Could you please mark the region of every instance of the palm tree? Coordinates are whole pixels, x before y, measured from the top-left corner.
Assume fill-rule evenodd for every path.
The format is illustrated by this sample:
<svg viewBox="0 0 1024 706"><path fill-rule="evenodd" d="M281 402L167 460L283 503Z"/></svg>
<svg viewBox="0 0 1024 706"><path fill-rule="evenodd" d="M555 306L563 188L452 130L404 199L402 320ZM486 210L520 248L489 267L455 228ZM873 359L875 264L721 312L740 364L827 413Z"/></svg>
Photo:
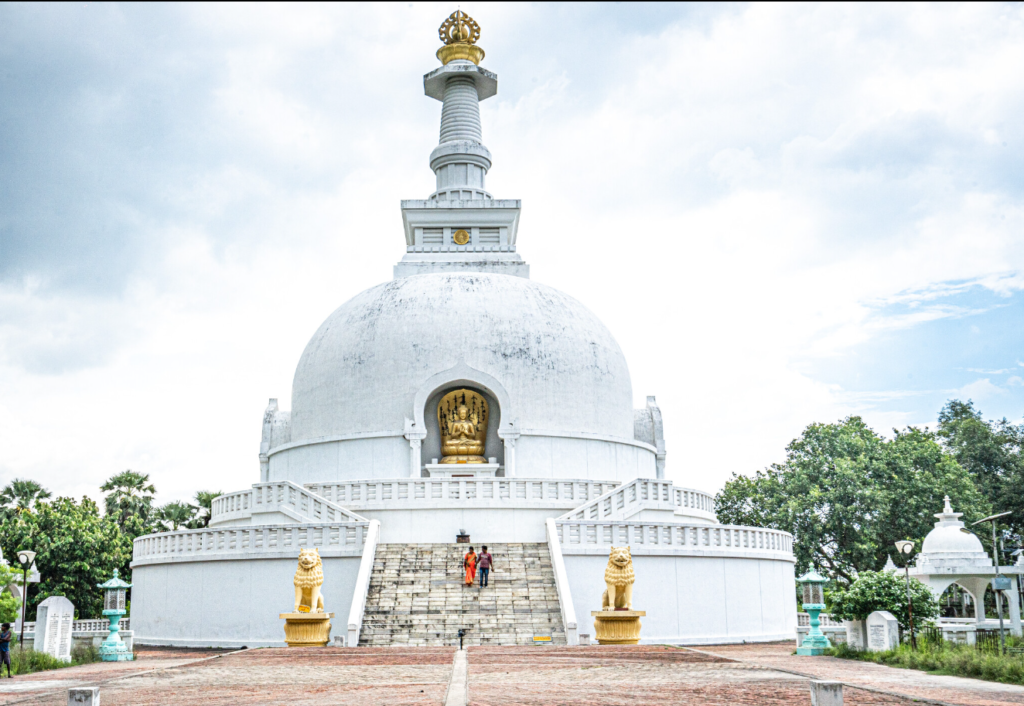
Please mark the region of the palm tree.
<svg viewBox="0 0 1024 706"><path fill-rule="evenodd" d="M199 514L190 525L193 528L208 528L211 517L213 500L223 494L222 491L198 491L195 495L195 500L199 508Z"/></svg>
<svg viewBox="0 0 1024 706"><path fill-rule="evenodd" d="M13 479L0 493L0 504L7 506L13 505L16 510L31 510L37 501L52 497L50 492L34 481L26 479Z"/></svg>
<svg viewBox="0 0 1024 706"><path fill-rule="evenodd" d="M176 530L183 525L188 525L194 518L198 508L190 504L178 501L174 501L159 508L159 519L164 523L165 529Z"/></svg>
<svg viewBox="0 0 1024 706"><path fill-rule="evenodd" d="M129 469L110 478L101 486L101 490L107 493L105 500L106 514L114 518L124 532L129 524L138 525L128 532L135 538L137 532L143 532L149 523L152 512L152 505L156 488L149 481L149 475L134 472Z"/></svg>

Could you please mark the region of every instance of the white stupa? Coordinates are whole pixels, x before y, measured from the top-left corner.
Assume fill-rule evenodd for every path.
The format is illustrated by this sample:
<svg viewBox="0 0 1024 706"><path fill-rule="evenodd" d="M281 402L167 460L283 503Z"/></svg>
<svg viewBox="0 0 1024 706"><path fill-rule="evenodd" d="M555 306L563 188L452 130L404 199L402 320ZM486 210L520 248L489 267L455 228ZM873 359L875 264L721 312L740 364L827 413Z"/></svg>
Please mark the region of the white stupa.
<svg viewBox="0 0 1024 706"><path fill-rule="evenodd" d="M984 595L997 573L992 557L986 551L979 537L967 529L960 519L964 513L953 512L949 496L945 496L943 512L935 514L937 521L923 542L921 550L909 572L910 577L916 578L929 587L937 599L954 582L971 594L974 605L984 606ZM1008 576L1011 582L1012 589L999 591L1005 599L1006 615L1011 631L1017 635L1021 635L1022 625L1016 584L1024 572L1024 566L1001 566L998 573ZM983 609L976 612L976 621L983 624L986 620Z"/></svg>
<svg viewBox="0 0 1024 706"><path fill-rule="evenodd" d="M558 599L550 627L552 641L576 644L589 610L599 608L609 547L630 544L646 621L644 641L688 643L785 639L796 632L792 538L782 531L718 525L711 495L664 480L666 457L662 417L654 397L635 410L628 365L612 334L585 305L549 286L533 282L517 248L521 202L493 197L485 188L493 157L482 142L479 101L497 94L497 77L480 66L479 25L459 11L442 24L441 66L423 77L426 95L442 101L440 141L428 160L437 180L429 198L401 202L406 252L394 269L394 279L355 296L330 315L308 343L295 371L290 412L272 398L264 416L258 484L216 499L209 530L160 533L136 540L133 568L132 626L139 643L234 646L283 644L276 613L287 607L298 548L316 546L323 557L327 608L349 618L335 620L335 633L348 644L386 644L441 644L455 640L452 620L403 635L386 611L390 559L408 548L433 543L432 556L462 557L455 537L464 532L513 556L536 557ZM473 637L492 643L528 641L528 630L520 624L512 631L474 626ZM366 627L369 595L375 633ZM534 617L533 630L544 628L544 619Z"/></svg>

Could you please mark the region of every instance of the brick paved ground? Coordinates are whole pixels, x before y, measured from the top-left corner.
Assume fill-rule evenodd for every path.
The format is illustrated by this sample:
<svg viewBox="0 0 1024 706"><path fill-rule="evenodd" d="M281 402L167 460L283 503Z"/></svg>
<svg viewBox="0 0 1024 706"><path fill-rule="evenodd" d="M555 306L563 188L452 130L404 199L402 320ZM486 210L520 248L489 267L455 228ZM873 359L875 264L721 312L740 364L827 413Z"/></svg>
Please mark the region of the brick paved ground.
<svg viewBox="0 0 1024 706"><path fill-rule="evenodd" d="M512 647L493 648L479 647L469 649L469 698L473 706L570 704L574 706L590 706L614 704L685 704L772 706L779 705L792 706L810 704L808 679L686 650L657 646L617 647L593 646L572 648ZM911 703L907 700L857 690L847 690L845 702L854 706L885 706Z"/></svg>
<svg viewBox="0 0 1024 706"><path fill-rule="evenodd" d="M226 704L280 704L311 705L344 703L359 706L377 704L442 704L447 689L454 652L453 648L272 648L233 653L219 658L188 662L169 668L99 683L103 706L162 706L173 703L208 706ZM35 693L2 694L8 704L66 705L66 688L73 684L96 683L94 664L48 672L52 688ZM151 668L166 660L151 658L119 667L125 675L143 665ZM0 682L0 692L30 677ZM117 674L118 665L109 666L103 676Z"/></svg>
<svg viewBox="0 0 1024 706"><path fill-rule="evenodd" d="M1004 706L1024 704L1024 687L964 678L935 675L915 670L903 669L852 660L843 660L830 657L806 657L793 655L794 642L702 647L703 651L764 667L796 671L820 679L832 679L899 693L917 698L931 699L966 706Z"/></svg>
<svg viewBox="0 0 1024 706"><path fill-rule="evenodd" d="M574 706L637 704L800 706L810 704L807 677L779 670L788 670L823 679L833 679L966 706L1005 706L1024 704L1024 688L922 673L824 657L808 658L792 656L792 642L767 645L714 646L695 650L658 646L618 647L473 647L468 650L470 703L479 706L568 704ZM251 650L227 654L204 650L145 650L137 662L96 664L51 671L0 682L0 703L66 705L66 689L73 685L100 684L104 706L184 704L199 706L235 704L443 704L455 651L451 648L293 648ZM911 703L910 699L849 687L843 693L849 706L893 706Z"/></svg>

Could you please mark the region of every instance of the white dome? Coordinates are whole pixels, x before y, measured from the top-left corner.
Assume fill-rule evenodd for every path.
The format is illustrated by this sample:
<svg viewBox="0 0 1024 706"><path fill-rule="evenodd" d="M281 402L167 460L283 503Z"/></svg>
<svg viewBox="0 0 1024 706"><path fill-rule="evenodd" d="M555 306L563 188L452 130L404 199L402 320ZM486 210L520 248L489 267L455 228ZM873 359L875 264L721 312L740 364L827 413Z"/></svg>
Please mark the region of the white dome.
<svg viewBox="0 0 1024 706"><path fill-rule="evenodd" d="M983 545L977 536L972 533L967 533L960 530L964 523L957 523L958 526L937 526L927 535L923 543L922 549L924 553L932 555L946 553L968 553L985 552Z"/></svg>
<svg viewBox="0 0 1024 706"><path fill-rule="evenodd" d="M330 315L307 345L294 375L291 422L291 443L325 437L401 430L406 419L414 417L414 397L433 376L462 364L490 376L503 386L518 427L632 439L634 431L631 382L624 356L608 329L578 301L554 289L519 277L482 273L439 273L400 278L362 292ZM512 421L508 410L501 409L501 428Z"/></svg>

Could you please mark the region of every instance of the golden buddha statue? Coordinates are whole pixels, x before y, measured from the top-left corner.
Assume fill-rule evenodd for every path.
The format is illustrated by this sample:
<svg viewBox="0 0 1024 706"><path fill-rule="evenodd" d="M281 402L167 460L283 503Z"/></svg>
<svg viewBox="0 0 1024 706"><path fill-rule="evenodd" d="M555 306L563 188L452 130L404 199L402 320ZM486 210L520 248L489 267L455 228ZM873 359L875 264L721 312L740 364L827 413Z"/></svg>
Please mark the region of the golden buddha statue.
<svg viewBox="0 0 1024 706"><path fill-rule="evenodd" d="M485 463L484 453L488 418L488 406L483 396L472 390L461 389L451 392L443 396L438 406L438 419L442 442L442 456L441 463L449 464L458 463Z"/></svg>

